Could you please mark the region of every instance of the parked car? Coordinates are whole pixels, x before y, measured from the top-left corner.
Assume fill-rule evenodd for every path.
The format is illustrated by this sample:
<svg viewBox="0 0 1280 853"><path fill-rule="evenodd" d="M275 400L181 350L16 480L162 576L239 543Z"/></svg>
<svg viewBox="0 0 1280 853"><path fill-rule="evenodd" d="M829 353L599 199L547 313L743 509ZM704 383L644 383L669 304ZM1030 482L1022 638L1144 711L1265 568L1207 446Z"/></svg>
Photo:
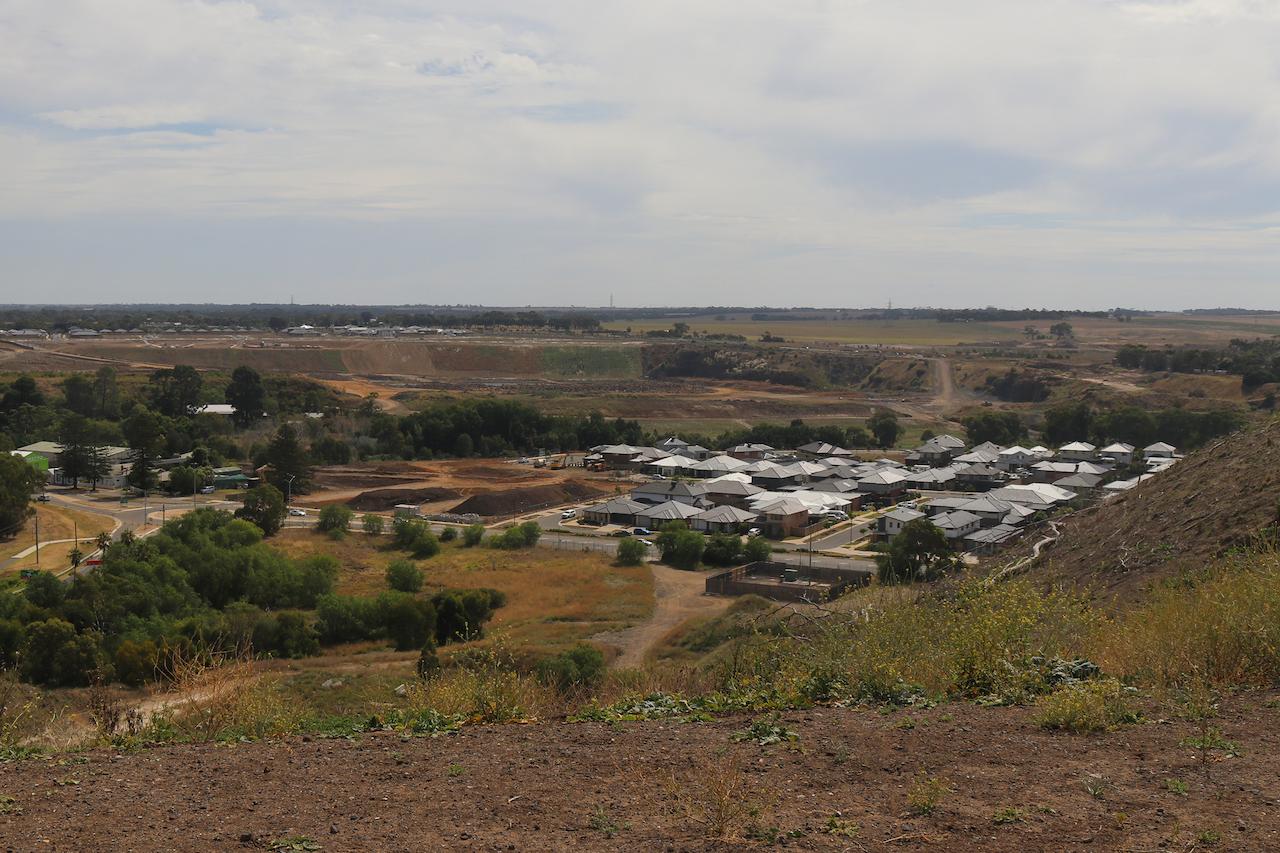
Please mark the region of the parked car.
<svg viewBox="0 0 1280 853"><path fill-rule="evenodd" d="M631 531L633 535L640 536L647 536L652 534L652 531L646 528L642 527L636 527Z"/></svg>
<svg viewBox="0 0 1280 853"><path fill-rule="evenodd" d="M577 514L576 509L571 509L564 510L560 513L560 517L562 520L575 518Z"/></svg>
<svg viewBox="0 0 1280 853"><path fill-rule="evenodd" d="M50 502L50 496L42 493L35 498L39 502Z"/></svg>
<svg viewBox="0 0 1280 853"><path fill-rule="evenodd" d="M644 545L648 547L654 547L654 542L650 540L646 539L641 539L637 541L639 541Z"/></svg>
<svg viewBox="0 0 1280 853"><path fill-rule="evenodd" d="M200 493L207 495L215 493L215 488L209 484L209 486L205 486L200 489Z"/></svg>
<svg viewBox="0 0 1280 853"><path fill-rule="evenodd" d="M754 538L759 536L762 534L762 530L758 527L754 527L749 529L747 533L748 538Z"/></svg>
<svg viewBox="0 0 1280 853"><path fill-rule="evenodd" d="M631 535L631 532L624 529L614 531L611 535L615 537L627 537Z"/></svg>
<svg viewBox="0 0 1280 853"><path fill-rule="evenodd" d="M652 480L665 480L667 479L665 475L658 473L652 475Z"/></svg>
<svg viewBox="0 0 1280 853"><path fill-rule="evenodd" d="M298 517L306 517L306 512L301 509L290 509L288 515Z"/></svg>

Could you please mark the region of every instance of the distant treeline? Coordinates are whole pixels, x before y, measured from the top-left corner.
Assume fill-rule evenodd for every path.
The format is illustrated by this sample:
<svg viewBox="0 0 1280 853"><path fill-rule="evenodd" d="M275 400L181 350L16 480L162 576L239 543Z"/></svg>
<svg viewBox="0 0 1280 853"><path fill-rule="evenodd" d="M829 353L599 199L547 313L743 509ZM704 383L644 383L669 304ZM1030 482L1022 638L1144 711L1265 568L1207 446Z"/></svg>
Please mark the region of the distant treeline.
<svg viewBox="0 0 1280 853"><path fill-rule="evenodd" d="M1116 353L1115 362L1122 367L1153 372L1209 373L1219 372L1242 376L1243 389L1250 390L1264 384L1280 381L1280 337L1267 339L1232 340L1226 348L1180 348L1152 349L1137 345L1127 345Z"/></svg>

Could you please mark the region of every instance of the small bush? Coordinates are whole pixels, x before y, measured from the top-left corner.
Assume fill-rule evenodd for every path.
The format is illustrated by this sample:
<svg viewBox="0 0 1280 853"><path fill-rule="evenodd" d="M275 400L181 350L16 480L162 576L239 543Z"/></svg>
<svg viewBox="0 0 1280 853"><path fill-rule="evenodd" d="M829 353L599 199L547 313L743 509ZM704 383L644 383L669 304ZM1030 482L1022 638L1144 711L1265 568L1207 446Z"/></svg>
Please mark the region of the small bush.
<svg viewBox="0 0 1280 853"><path fill-rule="evenodd" d="M439 540L442 542L451 542L457 539L458 533L456 528L452 526L445 526L439 535Z"/></svg>
<svg viewBox="0 0 1280 853"><path fill-rule="evenodd" d="M482 524L472 524L463 529L463 545L466 547L474 547L480 544L484 538L485 529Z"/></svg>
<svg viewBox="0 0 1280 853"><path fill-rule="evenodd" d="M364 532L369 535L381 535L384 530L384 519L379 515L368 513L363 516L361 522Z"/></svg>
<svg viewBox="0 0 1280 853"><path fill-rule="evenodd" d="M536 521L527 521L508 529L490 540L491 547L508 550L512 550L531 547L536 544L540 537L542 532L541 528Z"/></svg>
<svg viewBox="0 0 1280 853"><path fill-rule="evenodd" d="M424 576L420 568L408 560L399 559L389 562L386 571L386 579L389 587L400 592L415 593L422 589Z"/></svg>
<svg viewBox="0 0 1280 853"><path fill-rule="evenodd" d="M950 789L945 781L921 771L916 777L913 783L908 790L908 807L911 813L920 816L925 816L935 813L942 799Z"/></svg>
<svg viewBox="0 0 1280 853"><path fill-rule="evenodd" d="M349 507L339 504L331 504L322 508L318 518L317 529L322 532L339 531L344 532L348 529L354 515L353 511Z"/></svg>
<svg viewBox="0 0 1280 853"><path fill-rule="evenodd" d="M642 564L646 555L647 547L639 539L626 538L618 543L617 552L617 561L620 566L638 566Z"/></svg>
<svg viewBox="0 0 1280 853"><path fill-rule="evenodd" d="M562 691L568 691L575 688L593 686L601 680L605 671L604 655L596 648L584 643L580 643L573 648L556 656L540 661L537 667L538 676L545 683L556 687Z"/></svg>
<svg viewBox="0 0 1280 853"><path fill-rule="evenodd" d="M1113 679L1100 679L1066 686L1041 699L1035 718L1036 723L1046 729L1074 732L1099 732L1112 730L1122 725L1137 722L1139 715L1131 705L1130 690Z"/></svg>

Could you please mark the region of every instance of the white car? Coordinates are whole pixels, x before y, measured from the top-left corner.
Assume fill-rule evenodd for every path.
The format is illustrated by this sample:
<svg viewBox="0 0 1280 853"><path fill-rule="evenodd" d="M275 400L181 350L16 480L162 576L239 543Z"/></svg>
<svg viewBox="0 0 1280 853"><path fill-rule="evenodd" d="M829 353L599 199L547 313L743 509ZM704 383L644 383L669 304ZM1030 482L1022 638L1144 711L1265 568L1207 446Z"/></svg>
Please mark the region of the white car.
<svg viewBox="0 0 1280 853"><path fill-rule="evenodd" d="M568 509L560 512L560 518L563 520L575 518L577 514L576 509Z"/></svg>
<svg viewBox="0 0 1280 853"><path fill-rule="evenodd" d="M755 527L748 530L747 534L748 538L756 538L762 534L762 529Z"/></svg>
<svg viewBox="0 0 1280 853"><path fill-rule="evenodd" d="M290 509L288 515L298 517L306 517L306 512L301 509Z"/></svg>
<svg viewBox="0 0 1280 853"><path fill-rule="evenodd" d="M648 547L654 547L654 542L650 540L646 539L638 539L642 544Z"/></svg>

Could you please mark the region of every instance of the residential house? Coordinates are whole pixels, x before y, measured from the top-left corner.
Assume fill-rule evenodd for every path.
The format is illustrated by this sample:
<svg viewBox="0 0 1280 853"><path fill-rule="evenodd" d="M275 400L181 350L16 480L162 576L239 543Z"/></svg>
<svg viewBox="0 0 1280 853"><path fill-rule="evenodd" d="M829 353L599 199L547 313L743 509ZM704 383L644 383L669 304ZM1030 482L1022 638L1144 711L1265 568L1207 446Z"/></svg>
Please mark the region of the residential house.
<svg viewBox="0 0 1280 853"><path fill-rule="evenodd" d="M815 441L797 448L797 452L809 458L816 459L821 459L825 457L838 457L845 458L854 456L852 451L826 442Z"/></svg>
<svg viewBox="0 0 1280 853"><path fill-rule="evenodd" d="M991 554L1015 540L1021 535L1021 529L1010 525L1002 524L992 527L978 530L968 534L963 538L966 549L975 554Z"/></svg>
<svg viewBox="0 0 1280 853"><path fill-rule="evenodd" d="M885 468L862 476L857 481L859 490L878 502L884 503L891 502L895 498L905 494L907 487L907 476L897 470Z"/></svg>
<svg viewBox="0 0 1280 853"><path fill-rule="evenodd" d="M946 436L937 436L927 441L913 451L913 458L930 465L940 466L948 464L952 459L964 447L957 448L942 440Z"/></svg>
<svg viewBox="0 0 1280 853"><path fill-rule="evenodd" d="M638 487L631 492L632 500L651 505L674 501L701 508L706 503L705 498L708 489L704 484L677 480L649 482Z"/></svg>
<svg viewBox="0 0 1280 853"><path fill-rule="evenodd" d="M775 449L767 444L755 443L743 443L727 449L727 454L734 458L746 461L756 461L764 459L767 454Z"/></svg>
<svg viewBox="0 0 1280 853"><path fill-rule="evenodd" d="M995 465L999 461L1000 455L999 449L992 449L984 447L975 447L975 448L954 458L954 463L969 464Z"/></svg>
<svg viewBox="0 0 1280 853"><path fill-rule="evenodd" d="M1034 464L1040 457L1030 449L1017 445L999 451L999 457L996 466L1005 471L1011 471Z"/></svg>
<svg viewBox="0 0 1280 853"><path fill-rule="evenodd" d="M1016 505L1011 502L992 497L986 494L962 504L955 511L968 513L978 517L984 527L992 527L1003 522Z"/></svg>
<svg viewBox="0 0 1280 853"><path fill-rule="evenodd" d="M1135 447L1126 443L1118 442L1102 448L1099 452L1099 456L1103 459L1109 461L1117 468L1124 468L1133 463Z"/></svg>
<svg viewBox="0 0 1280 853"><path fill-rule="evenodd" d="M1005 482L1005 477L1002 471L995 467L983 464L969 464L955 469L955 483L957 488L968 491L985 491L999 486Z"/></svg>
<svg viewBox="0 0 1280 853"><path fill-rule="evenodd" d="M1162 442L1157 442L1144 448L1143 453L1143 458L1148 461L1154 459L1172 459L1176 458L1176 448L1168 443Z"/></svg>
<svg viewBox="0 0 1280 853"><path fill-rule="evenodd" d="M749 467L750 463L727 455L713 455L697 462L685 470L691 476L702 478L714 478L730 473L740 472Z"/></svg>
<svg viewBox="0 0 1280 853"><path fill-rule="evenodd" d="M950 488L956 483L956 467L945 467L933 468L906 474L907 480L907 487L914 490L926 491L942 491Z"/></svg>
<svg viewBox="0 0 1280 853"><path fill-rule="evenodd" d="M978 530L981 526L981 520L978 516L963 510L958 510L948 513L942 513L931 518L929 522L942 531L948 540L952 540L954 546L958 547L962 544L964 537Z"/></svg>
<svg viewBox="0 0 1280 853"><path fill-rule="evenodd" d="M725 478L703 484L707 501L716 506L722 506L727 505L745 509L749 498L764 491L761 487L748 482Z"/></svg>
<svg viewBox="0 0 1280 853"><path fill-rule="evenodd" d="M795 497L787 496L763 503L754 507L759 515L757 524L768 537L782 539L803 535L806 531L809 524L809 510L805 503Z"/></svg>
<svg viewBox="0 0 1280 853"><path fill-rule="evenodd" d="M703 510L693 505L672 500L662 504L635 511L635 522L636 526L657 530L670 521L686 521Z"/></svg>
<svg viewBox="0 0 1280 853"><path fill-rule="evenodd" d="M681 454L690 445L674 435L655 443L656 449L672 454Z"/></svg>
<svg viewBox="0 0 1280 853"><path fill-rule="evenodd" d="M1090 494L1096 491L1101 487L1102 479L1101 475L1086 473L1078 473L1059 480L1054 485L1081 494Z"/></svg>
<svg viewBox="0 0 1280 853"><path fill-rule="evenodd" d="M1075 441L1062 446L1058 452L1058 458L1063 461L1072 461L1076 462L1093 460L1097 455L1097 447L1089 442Z"/></svg>
<svg viewBox="0 0 1280 853"><path fill-rule="evenodd" d="M600 504L589 507L582 511L582 520L590 524L613 524L627 526L635 526L636 522L635 517L637 513L648 509L648 505L628 498L618 497Z"/></svg>
<svg viewBox="0 0 1280 853"><path fill-rule="evenodd" d="M901 532L906 525L915 520L926 517L925 513L905 507L898 507L878 517L876 524L876 535L883 539L891 539Z"/></svg>
<svg viewBox="0 0 1280 853"><path fill-rule="evenodd" d="M758 518L758 514L730 505L721 505L701 512L688 518L691 529L712 533L737 533L743 528L755 522Z"/></svg>

